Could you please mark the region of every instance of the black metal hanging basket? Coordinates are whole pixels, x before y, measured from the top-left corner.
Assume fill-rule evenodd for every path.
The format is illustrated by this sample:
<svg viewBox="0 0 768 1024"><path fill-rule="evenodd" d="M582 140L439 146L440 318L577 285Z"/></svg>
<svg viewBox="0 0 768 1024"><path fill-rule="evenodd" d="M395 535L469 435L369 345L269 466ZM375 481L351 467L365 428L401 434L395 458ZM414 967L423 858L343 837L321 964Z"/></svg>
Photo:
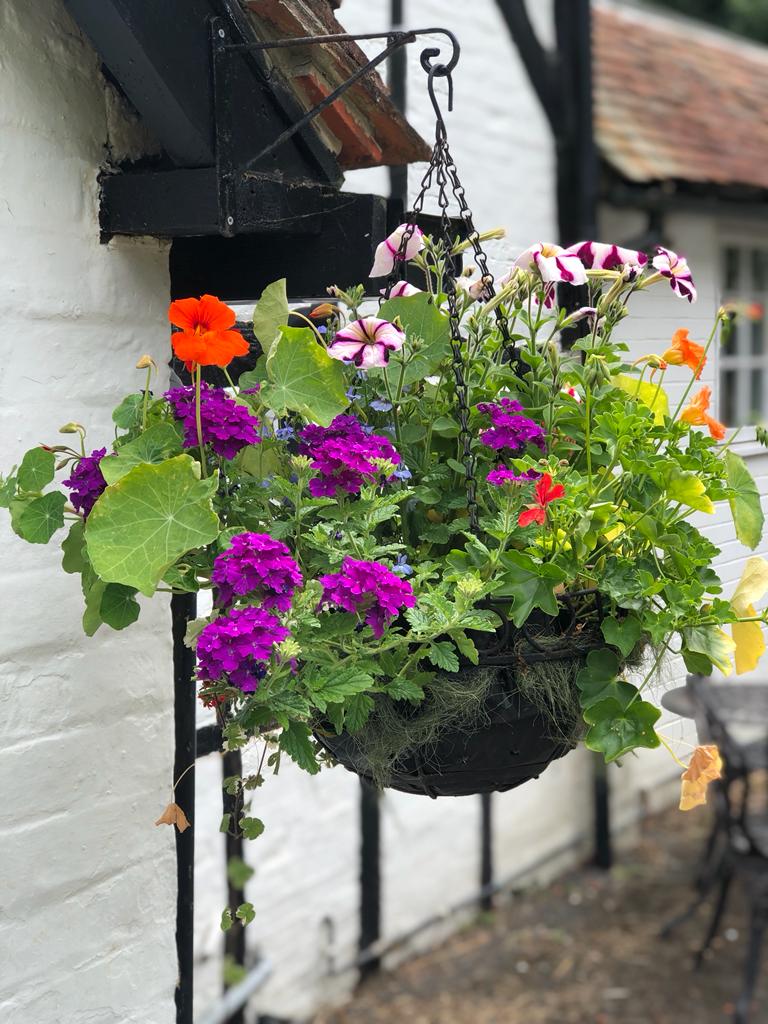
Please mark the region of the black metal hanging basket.
<svg viewBox="0 0 768 1024"><path fill-rule="evenodd" d="M408 744L409 726L419 736L420 716L430 715L429 697L418 707L382 696L391 732L367 724L359 733L336 733L329 722L317 722L315 737L345 768L379 786L435 798L507 791L538 777L549 765L575 747L583 728L574 679L590 650L605 646L599 628L603 613L598 592L590 590L560 596L558 616L537 615L519 629L510 624L503 607L494 607L502 623L496 633L473 636L479 652L479 665L463 664L458 675L440 675L435 684L463 688L475 698L471 712L449 717L425 740ZM448 79L450 110L452 95L451 72L458 60L459 46L453 36L454 53L447 65L432 62L440 50L424 50L421 59L437 121L434 150L406 228L385 295L389 294L405 263L405 252L431 186L436 185L442 237L449 252L455 231L447 209L454 198L484 284L486 298L494 296L494 283L448 146L446 130L433 85L438 77ZM469 400L463 343L454 282L448 277L446 285L461 453L466 475L467 507L470 530L479 534L474 453L469 425ZM494 310L507 363L516 364L515 346L501 305ZM557 677L562 701L546 702L535 682ZM385 746L390 735L393 739L391 751ZM378 760L371 753L376 744ZM370 718L375 721L379 705Z"/></svg>

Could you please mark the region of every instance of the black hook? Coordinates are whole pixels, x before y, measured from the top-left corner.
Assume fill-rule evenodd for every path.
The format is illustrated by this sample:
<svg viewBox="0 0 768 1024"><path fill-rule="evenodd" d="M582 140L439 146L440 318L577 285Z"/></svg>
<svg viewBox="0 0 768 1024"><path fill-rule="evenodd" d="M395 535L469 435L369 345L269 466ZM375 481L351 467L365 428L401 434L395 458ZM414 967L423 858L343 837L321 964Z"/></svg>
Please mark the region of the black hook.
<svg viewBox="0 0 768 1024"><path fill-rule="evenodd" d="M435 90L435 78L447 78L448 90L448 112L453 110L453 82L451 72L457 65L460 55L460 45L455 35L446 28L437 30L449 38L453 48L451 56L447 63L434 63L433 58L439 57L441 52L440 47L430 47L423 50L420 57L421 66L428 73L428 92L436 117L436 130L438 134L444 135L446 131L444 119Z"/></svg>

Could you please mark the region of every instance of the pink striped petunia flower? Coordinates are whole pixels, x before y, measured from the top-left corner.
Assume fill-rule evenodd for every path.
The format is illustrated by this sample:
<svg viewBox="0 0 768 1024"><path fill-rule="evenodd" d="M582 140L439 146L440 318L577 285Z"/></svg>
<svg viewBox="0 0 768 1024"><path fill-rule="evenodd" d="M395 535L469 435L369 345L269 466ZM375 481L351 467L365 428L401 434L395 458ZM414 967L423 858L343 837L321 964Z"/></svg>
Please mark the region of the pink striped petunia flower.
<svg viewBox="0 0 768 1024"><path fill-rule="evenodd" d="M545 283L556 282L580 285L587 283L586 269L579 257L559 246L551 244L537 243L521 254L515 261L514 265L526 271L536 272Z"/></svg>
<svg viewBox="0 0 768 1024"><path fill-rule="evenodd" d="M415 225L404 224L400 225L383 241L378 245L375 254L374 263L369 275L374 278L388 275L392 272L399 258L406 261L411 259L424 248L423 232ZM398 256L403 237L407 231L411 231L402 258Z"/></svg>
<svg viewBox="0 0 768 1024"><path fill-rule="evenodd" d="M373 317L367 317L354 321L337 332L327 351L332 358L353 364L360 369L388 366L390 352L400 350L405 342L405 334L389 321Z"/></svg>
<svg viewBox="0 0 768 1024"><path fill-rule="evenodd" d="M671 250L658 246L656 255L652 261L653 267L664 277L669 279L672 290L677 294L691 302L696 300L697 294L687 260Z"/></svg>

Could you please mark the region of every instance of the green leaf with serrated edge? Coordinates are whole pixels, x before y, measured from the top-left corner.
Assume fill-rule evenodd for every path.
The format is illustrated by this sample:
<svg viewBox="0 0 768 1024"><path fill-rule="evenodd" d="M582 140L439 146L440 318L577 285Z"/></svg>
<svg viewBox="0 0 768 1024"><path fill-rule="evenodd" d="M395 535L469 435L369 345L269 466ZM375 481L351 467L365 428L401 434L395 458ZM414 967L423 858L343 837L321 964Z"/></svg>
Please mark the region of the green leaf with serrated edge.
<svg viewBox="0 0 768 1024"><path fill-rule="evenodd" d="M226 908L222 913L220 923L220 929L223 931L227 931L233 926L233 918L230 908Z"/></svg>
<svg viewBox="0 0 768 1024"><path fill-rule="evenodd" d="M365 725L374 706L374 702L372 698L366 694L358 694L348 699L345 705L345 726L348 732L353 733L359 730Z"/></svg>
<svg viewBox="0 0 768 1024"><path fill-rule="evenodd" d="M665 416L669 416L669 404L667 395L662 386L639 380L639 378L623 374L618 374L612 378L612 383L631 397L647 407L653 412L654 420L657 425L663 425Z"/></svg>
<svg viewBox="0 0 768 1024"><path fill-rule="evenodd" d="M366 672L355 668L343 668L328 675L318 675L308 680L307 684L313 700L320 710L324 710L326 704L343 702L346 698L369 689L373 686L373 677Z"/></svg>
<svg viewBox="0 0 768 1024"><path fill-rule="evenodd" d="M672 471L667 482L667 496L672 500L677 501L690 508L710 514L714 512L715 507L712 501L706 494L706 486L696 473L688 471L681 471L675 467Z"/></svg>
<svg viewBox="0 0 768 1024"><path fill-rule="evenodd" d="M761 506L760 495L754 480L746 464L742 458L729 450L724 457L728 485L736 492L729 500L733 521L738 539L747 547L755 550L762 538L765 519Z"/></svg>
<svg viewBox="0 0 768 1024"><path fill-rule="evenodd" d="M296 763L311 774L317 774L320 769L315 756L315 749L310 738L310 730L306 725L296 722L291 722L289 726L280 733L279 742L280 748Z"/></svg>
<svg viewBox="0 0 768 1024"><path fill-rule="evenodd" d="M473 641L461 631L455 631L450 634L453 640L462 655L474 665L479 664L479 654Z"/></svg>
<svg viewBox="0 0 768 1024"><path fill-rule="evenodd" d="M254 869L239 857L231 857L227 863L227 876L231 884L237 889L242 890L251 877L255 874Z"/></svg>
<svg viewBox="0 0 768 1024"><path fill-rule="evenodd" d="M38 447L28 451L24 456L18 470L17 477L18 488L23 491L34 492L39 492L53 480L55 472L55 456L53 452Z"/></svg>
<svg viewBox="0 0 768 1024"><path fill-rule="evenodd" d="M378 315L383 319L391 321L398 319L409 340L421 338L421 346L407 359L401 382L406 385L419 381L432 374L442 361L450 355L450 335L448 318L439 311L433 297L426 292L413 295L391 298L381 305ZM388 369L375 372L385 374L393 387L397 387L402 369L392 361Z"/></svg>
<svg viewBox="0 0 768 1024"><path fill-rule="evenodd" d="M413 702L417 702L423 699L425 690L411 679L399 678L391 681L384 686L384 690L391 699L398 700L408 700Z"/></svg>
<svg viewBox="0 0 768 1024"><path fill-rule="evenodd" d="M11 522L14 532L29 543L46 544L56 531L64 525L64 508L67 500L61 492L53 491L31 500L14 500L11 504Z"/></svg>
<svg viewBox="0 0 768 1024"><path fill-rule="evenodd" d="M158 464L181 452L183 444L182 432L176 424L160 423L153 426L133 440L122 446L117 455L107 456L100 461L99 468L108 484L114 484L136 466L144 463Z"/></svg>
<svg viewBox="0 0 768 1024"><path fill-rule="evenodd" d="M504 570L502 587L496 593L513 599L511 617L515 626L521 627L535 608L539 608L547 614L553 616L558 614L558 606L554 591L554 587L565 579L565 573L552 563L537 564L530 556L518 551L504 553L501 560Z"/></svg>
<svg viewBox="0 0 768 1024"><path fill-rule="evenodd" d="M281 327L288 324L289 310L286 288L286 279L282 278L268 285L263 291L256 305L253 316L253 330L263 352L268 355L273 344L279 336Z"/></svg>
<svg viewBox="0 0 768 1024"><path fill-rule="evenodd" d="M144 393L134 393L125 397L119 405L114 410L112 414L112 418L117 427L123 430L130 430L140 423L144 397Z"/></svg>
<svg viewBox="0 0 768 1024"><path fill-rule="evenodd" d="M702 655L714 664L724 674L729 676L733 670L730 654L735 650L735 643L721 628L715 625L687 627L682 630L682 635L684 651L688 651Z"/></svg>
<svg viewBox="0 0 768 1024"><path fill-rule="evenodd" d="M215 541L220 527L211 500L217 486L217 475L201 480L199 466L189 455L179 455L158 465L138 465L101 495L90 514L85 528L88 555L95 571L106 582L125 583L150 597L164 574L182 554Z"/></svg>
<svg viewBox="0 0 768 1024"><path fill-rule="evenodd" d="M323 711L324 716L332 725L337 735L341 734L344 728L345 710L343 703L330 703Z"/></svg>
<svg viewBox="0 0 768 1024"><path fill-rule="evenodd" d="M654 748L660 746L660 740L655 731L654 726L661 713L657 707L642 700L636 700L625 708L616 698L609 698L593 705L584 712L584 720L590 727L584 741L587 748L603 754L607 764L639 747Z"/></svg>
<svg viewBox="0 0 768 1024"><path fill-rule="evenodd" d="M88 565L85 547L84 522L79 519L73 522L67 535L61 545L63 554L62 561L62 568L67 573L73 574L82 573Z"/></svg>
<svg viewBox="0 0 768 1024"><path fill-rule="evenodd" d="M292 410L300 413L308 419L325 426L348 407L346 378L344 368L340 362L331 358L320 344L311 329L282 327L279 337L272 346L267 361L267 369L270 382L262 390L262 400L279 415Z"/></svg>
<svg viewBox="0 0 768 1024"><path fill-rule="evenodd" d="M101 599L99 611L103 621L113 629L118 630L125 628L137 620L141 609L135 598L136 590L132 587L114 583L108 583L105 588Z"/></svg>
<svg viewBox="0 0 768 1024"><path fill-rule="evenodd" d="M236 917L243 922L244 926L246 926L254 920L256 915L253 905L249 902L244 902L236 909Z"/></svg>
<svg viewBox="0 0 768 1024"><path fill-rule="evenodd" d="M459 661L453 646L449 641L440 641L431 643L426 653L428 659L432 664L441 669L448 672L459 672Z"/></svg>
<svg viewBox="0 0 768 1024"><path fill-rule="evenodd" d="M631 615L621 619L609 618L604 620L601 625L601 629L606 642L619 649L623 656L627 657L635 647L642 633L642 626L639 620Z"/></svg>
<svg viewBox="0 0 768 1024"><path fill-rule="evenodd" d="M253 840L259 837L264 831L265 827L263 822L258 818L247 816L243 816L240 820L239 825L244 837L249 840Z"/></svg>

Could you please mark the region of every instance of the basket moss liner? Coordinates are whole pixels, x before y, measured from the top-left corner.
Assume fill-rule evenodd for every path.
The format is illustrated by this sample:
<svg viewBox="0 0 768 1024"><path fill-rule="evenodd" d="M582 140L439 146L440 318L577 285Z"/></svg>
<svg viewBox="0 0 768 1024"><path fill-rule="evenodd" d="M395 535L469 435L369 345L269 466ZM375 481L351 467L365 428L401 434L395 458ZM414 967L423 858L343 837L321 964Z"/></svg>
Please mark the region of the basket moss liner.
<svg viewBox="0 0 768 1024"><path fill-rule="evenodd" d="M317 738L350 770L379 786L435 795L455 795L510 789L538 776L551 762L576 746L584 727L575 679L590 651L605 645L599 630L591 624L568 637L569 655L541 659L541 650L549 644L562 653L563 635L545 631L535 637L537 661L526 661L533 649L521 632L516 636L514 663L503 666L465 666L460 672L438 674L425 689L425 699L418 707L379 694L367 723L359 732L337 735L326 721L318 725ZM646 645L640 643L624 664L640 663Z"/></svg>

